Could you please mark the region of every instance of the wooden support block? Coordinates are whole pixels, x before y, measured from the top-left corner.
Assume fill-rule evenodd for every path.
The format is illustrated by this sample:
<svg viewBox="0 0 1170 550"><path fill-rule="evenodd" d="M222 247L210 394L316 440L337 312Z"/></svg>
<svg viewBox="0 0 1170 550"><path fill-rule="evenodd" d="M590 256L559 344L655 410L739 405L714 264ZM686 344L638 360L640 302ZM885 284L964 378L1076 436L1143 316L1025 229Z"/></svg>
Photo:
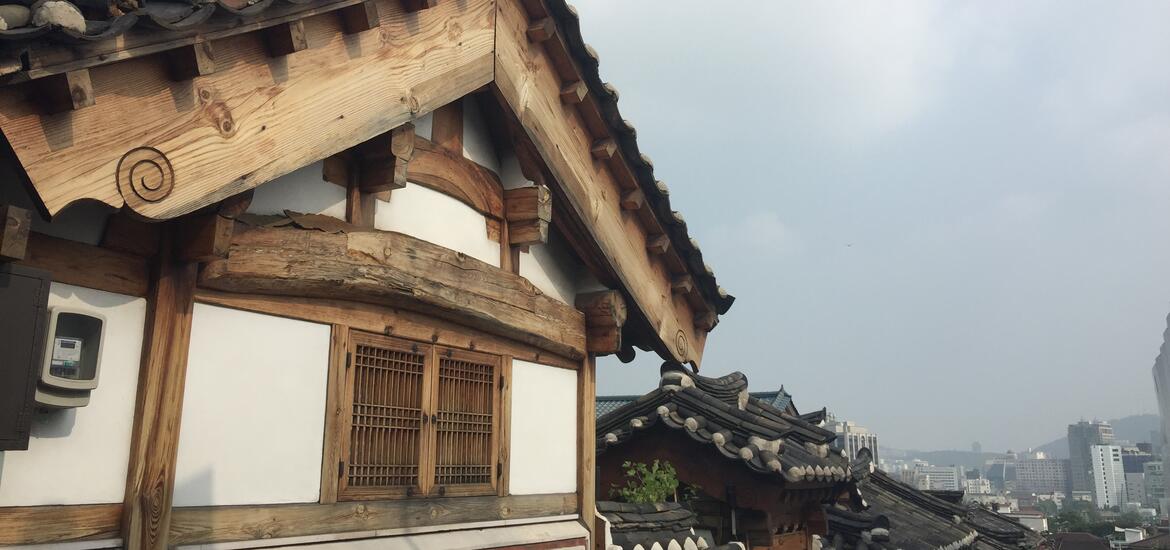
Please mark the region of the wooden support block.
<svg viewBox="0 0 1170 550"><path fill-rule="evenodd" d="M363 193L382 193L406 187L409 163L414 154L415 138L414 124L407 123L389 132L364 143L353 152L352 156L360 159L359 187Z"/></svg>
<svg viewBox="0 0 1170 550"><path fill-rule="evenodd" d="M166 52L167 67L172 80L179 81L184 81L192 79L197 76L201 76L214 73L216 68L211 41L203 40L192 44L183 46Z"/></svg>
<svg viewBox="0 0 1170 550"><path fill-rule="evenodd" d="M3 220L3 228L0 234L0 261L8 261L23 260L26 255L28 239L32 221L32 211L11 205L0 206L0 220Z"/></svg>
<svg viewBox="0 0 1170 550"><path fill-rule="evenodd" d="M345 150L345 152L334 154L324 159L323 164L322 180L344 187L348 187L350 166L352 162L350 152Z"/></svg>
<svg viewBox="0 0 1170 550"><path fill-rule="evenodd" d="M372 194L363 192L360 186L359 170L351 165L349 173L350 179L347 187L346 222L361 227L374 228L375 200Z"/></svg>
<svg viewBox="0 0 1170 550"><path fill-rule="evenodd" d="M415 12L428 9L433 7L437 4L437 0L402 0L402 5L405 12Z"/></svg>
<svg viewBox="0 0 1170 550"><path fill-rule="evenodd" d="M148 223L123 212L110 217L107 221L101 242L103 248L125 252L146 258L152 257L158 253L160 239L159 224Z"/></svg>
<svg viewBox="0 0 1170 550"><path fill-rule="evenodd" d="M592 156L596 159L603 160L607 160L613 157L616 153L616 144L612 138L603 138L595 141L591 149Z"/></svg>
<svg viewBox="0 0 1170 550"><path fill-rule="evenodd" d="M672 289L672 293L686 295L692 292L695 287L693 278L689 275L680 275L673 278L671 287Z"/></svg>
<svg viewBox="0 0 1170 550"><path fill-rule="evenodd" d="M269 54L273 57L280 57L304 50L308 48L308 44L303 21L298 20L292 22L280 24L267 28L262 31Z"/></svg>
<svg viewBox="0 0 1170 550"><path fill-rule="evenodd" d="M641 189L635 189L624 194L621 200L621 206L623 210L638 210L642 208L645 202L644 194Z"/></svg>
<svg viewBox="0 0 1170 550"><path fill-rule="evenodd" d="M560 95L562 103L569 105L574 105L582 102L587 95L588 89L584 82L580 81L574 81L566 84L562 87Z"/></svg>
<svg viewBox="0 0 1170 550"><path fill-rule="evenodd" d="M670 240L668 236L664 234L660 234L656 235L652 235L648 238L646 247L649 253L655 255L661 255L666 253L669 248Z"/></svg>
<svg viewBox="0 0 1170 550"><path fill-rule="evenodd" d="M548 226L552 218L552 209L551 194L547 186L535 185L528 187L513 189L504 191L504 216L508 224L508 243L514 246L520 246L547 243Z"/></svg>
<svg viewBox="0 0 1170 550"><path fill-rule="evenodd" d="M432 125L432 141L439 147L460 156L463 156L463 111L461 101L456 101L434 110Z"/></svg>
<svg viewBox="0 0 1170 550"><path fill-rule="evenodd" d="M345 34L355 34L378 27L380 24L379 14L375 2L371 0L370 0L338 10L341 17Z"/></svg>
<svg viewBox="0 0 1170 550"><path fill-rule="evenodd" d="M577 295L574 305L584 314L587 334L586 347L588 352L595 355L617 353L622 349L621 332L628 315L626 303L619 290L606 290Z"/></svg>
<svg viewBox="0 0 1170 550"><path fill-rule="evenodd" d="M96 104L91 80L88 69L81 69L45 77L36 81L37 92L36 98L47 113L52 114L79 109Z"/></svg>
<svg viewBox="0 0 1170 550"><path fill-rule="evenodd" d="M226 257L229 249L234 229L234 220L214 212L192 216L187 219L181 220L175 235L175 255L179 260L187 262L204 262Z"/></svg>
<svg viewBox="0 0 1170 550"><path fill-rule="evenodd" d="M546 17L532 22L527 29L528 41L537 43L549 40L555 35L556 31L556 25L555 20L551 17Z"/></svg>
<svg viewBox="0 0 1170 550"><path fill-rule="evenodd" d="M247 211L251 204L254 194L254 190L249 190L245 192L235 195L221 201L218 211L220 216L233 220Z"/></svg>
<svg viewBox="0 0 1170 550"><path fill-rule="evenodd" d="M711 331L718 324L718 315L713 311L708 310L704 312L696 314L694 318L694 326L698 329L707 332Z"/></svg>

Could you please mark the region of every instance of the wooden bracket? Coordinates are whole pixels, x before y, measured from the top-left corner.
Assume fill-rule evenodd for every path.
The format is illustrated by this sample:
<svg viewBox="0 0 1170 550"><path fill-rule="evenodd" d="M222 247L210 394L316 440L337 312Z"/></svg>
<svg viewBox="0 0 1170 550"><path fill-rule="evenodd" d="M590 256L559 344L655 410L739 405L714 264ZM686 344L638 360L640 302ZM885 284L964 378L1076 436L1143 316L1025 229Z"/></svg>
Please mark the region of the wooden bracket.
<svg viewBox="0 0 1170 550"><path fill-rule="evenodd" d="M402 0L401 4L406 12L415 12L428 9L433 7L437 4L437 0Z"/></svg>
<svg viewBox="0 0 1170 550"><path fill-rule="evenodd" d="M463 156L463 127L464 119L461 101L456 101L438 108L434 111L432 121L432 141L438 146L458 155Z"/></svg>
<svg viewBox="0 0 1170 550"><path fill-rule="evenodd" d="M589 353L597 355L616 353L622 350L621 331L627 317L627 306L620 292L616 290L607 290L576 295L575 306L585 314L586 332L586 348Z"/></svg>
<svg viewBox="0 0 1170 550"><path fill-rule="evenodd" d="M32 220L32 212L26 209L9 205L0 206L0 217L3 221L3 229L0 235L0 261L10 261L23 260L26 255L28 238Z"/></svg>
<svg viewBox="0 0 1170 550"><path fill-rule="evenodd" d="M129 253L140 257L149 258L154 256L159 252L160 238L160 224L150 223L145 222L125 212L121 212L108 218L101 242L101 247Z"/></svg>
<svg viewBox="0 0 1170 550"><path fill-rule="evenodd" d="M171 50L166 53L167 66L171 79L177 81L184 81L192 79L197 76L201 76L214 73L216 69L214 54L211 41L204 40Z"/></svg>
<svg viewBox="0 0 1170 550"><path fill-rule="evenodd" d="M718 323L718 316L715 311L710 310L696 314L694 318L694 325L696 328L705 332L710 332Z"/></svg>
<svg viewBox="0 0 1170 550"><path fill-rule="evenodd" d="M193 216L180 222L180 226L175 235L175 252L178 259L189 262L207 262L215 259L227 257L234 230L234 220L221 215L215 212Z"/></svg>
<svg viewBox="0 0 1170 550"><path fill-rule="evenodd" d="M548 226L552 218L552 209L551 194L548 187L543 185L504 190L505 216L508 227L509 245L522 246L547 243L548 235Z"/></svg>
<svg viewBox="0 0 1170 550"><path fill-rule="evenodd" d="M574 105L582 102L587 95L588 89L584 82L578 80L566 84L561 88L560 97L563 104L570 105Z"/></svg>
<svg viewBox="0 0 1170 550"><path fill-rule="evenodd" d="M690 294L695 289L693 277L685 274L674 277L671 285L672 293L686 295Z"/></svg>
<svg viewBox="0 0 1170 550"><path fill-rule="evenodd" d="M88 69L80 69L50 76L36 80L37 93L36 98L47 113L52 114L75 110L94 105L95 101L90 75Z"/></svg>
<svg viewBox="0 0 1170 550"><path fill-rule="evenodd" d="M414 155L415 143L415 129L413 124L407 123L364 144L359 148L360 170L358 185L363 193L378 193L406 187L409 162Z"/></svg>
<svg viewBox="0 0 1170 550"><path fill-rule="evenodd" d="M616 153L616 144L612 138L603 138L595 141L591 149L592 156L596 159L601 160L607 160L613 157Z"/></svg>
<svg viewBox="0 0 1170 550"><path fill-rule="evenodd" d="M670 245L670 239L666 234L650 235L646 245L647 250L650 254L657 255L665 254L668 250Z"/></svg>
<svg viewBox="0 0 1170 550"><path fill-rule="evenodd" d="M546 17L532 22L527 29L527 37L530 42L538 43L546 41L555 36L556 30L556 25L555 20L551 17Z"/></svg>
<svg viewBox="0 0 1170 550"><path fill-rule="evenodd" d="M355 34L378 27L380 24L379 14L375 2L371 0L367 1L340 9L339 13L341 17L345 34Z"/></svg>
<svg viewBox="0 0 1170 550"><path fill-rule="evenodd" d="M280 57L304 50L308 48L308 44L303 21L298 20L291 22L279 24L263 30L263 36L270 55L274 57Z"/></svg>
<svg viewBox="0 0 1170 550"><path fill-rule="evenodd" d="M643 207L645 200L644 194L641 189L635 189L624 194L621 200L621 206L623 210L638 210Z"/></svg>

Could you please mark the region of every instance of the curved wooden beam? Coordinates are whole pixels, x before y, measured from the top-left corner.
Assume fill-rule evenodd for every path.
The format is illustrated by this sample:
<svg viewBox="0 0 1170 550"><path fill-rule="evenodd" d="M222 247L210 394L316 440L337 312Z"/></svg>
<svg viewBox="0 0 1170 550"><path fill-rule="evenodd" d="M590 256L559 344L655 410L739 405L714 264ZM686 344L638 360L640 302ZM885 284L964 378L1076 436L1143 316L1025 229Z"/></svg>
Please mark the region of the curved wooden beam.
<svg viewBox="0 0 1170 550"><path fill-rule="evenodd" d="M416 135L414 151L407 169L407 178L409 182L416 183L448 195L466 204L486 216L497 219L504 219L503 188L498 175L486 168L456 153L448 151L431 141Z"/></svg>

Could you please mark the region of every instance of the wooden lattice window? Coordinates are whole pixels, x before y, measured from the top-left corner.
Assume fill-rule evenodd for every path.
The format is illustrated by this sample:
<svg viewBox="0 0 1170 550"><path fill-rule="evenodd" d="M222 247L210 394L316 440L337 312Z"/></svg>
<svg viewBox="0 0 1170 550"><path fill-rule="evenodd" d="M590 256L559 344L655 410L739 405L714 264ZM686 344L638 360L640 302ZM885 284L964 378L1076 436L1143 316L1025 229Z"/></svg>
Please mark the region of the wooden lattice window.
<svg viewBox="0 0 1170 550"><path fill-rule="evenodd" d="M365 499L419 496L491 494L496 490L498 473L499 385L501 357L353 331L351 335L346 374L346 401L350 411L343 439L339 494L344 499Z"/></svg>

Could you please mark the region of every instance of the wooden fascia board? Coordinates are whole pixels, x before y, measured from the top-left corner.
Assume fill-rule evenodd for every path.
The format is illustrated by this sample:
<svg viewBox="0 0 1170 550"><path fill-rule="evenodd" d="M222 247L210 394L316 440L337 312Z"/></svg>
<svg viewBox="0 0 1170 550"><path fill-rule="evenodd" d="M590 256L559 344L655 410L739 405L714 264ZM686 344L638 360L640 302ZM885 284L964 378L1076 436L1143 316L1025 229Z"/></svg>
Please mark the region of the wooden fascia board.
<svg viewBox="0 0 1170 550"><path fill-rule="evenodd" d="M339 17L314 17L303 20L309 48L275 60L270 57L259 33L228 36L216 43L218 71L186 82L172 82L160 57L141 57L91 68L97 105L73 112L46 116L25 97L25 85L0 87L0 127L51 216L76 201L89 198L118 208L125 203L140 216L157 220L177 217L256 186L365 141L479 89L493 80L494 0L441 3L424 12L407 15L397 0L378 0L379 31L347 35ZM162 184L162 192L134 187L144 176L149 187Z"/></svg>
<svg viewBox="0 0 1170 550"><path fill-rule="evenodd" d="M624 215L620 204L622 188L607 164L592 158L594 140L574 107L563 105L560 99L562 82L546 53L527 39L528 17L516 0L500 0L497 21L495 88L508 108L513 112L566 197L569 210L587 223L581 224L597 244L619 281L633 299L633 304L647 320L658 340L654 347L678 361L699 364L707 333L694 327L692 308L684 298L673 299L671 289L672 276L664 262L652 259L646 250L648 235L633 215Z"/></svg>

